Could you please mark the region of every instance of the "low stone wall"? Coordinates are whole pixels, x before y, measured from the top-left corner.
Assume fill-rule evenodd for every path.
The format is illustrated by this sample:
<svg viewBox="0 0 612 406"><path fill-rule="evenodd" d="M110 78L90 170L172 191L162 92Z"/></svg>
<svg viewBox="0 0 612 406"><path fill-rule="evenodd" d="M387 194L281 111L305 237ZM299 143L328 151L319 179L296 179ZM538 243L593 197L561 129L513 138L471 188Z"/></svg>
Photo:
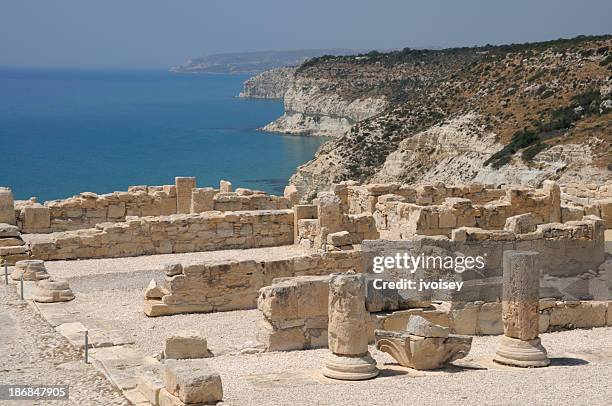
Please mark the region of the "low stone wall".
<svg viewBox="0 0 612 406"><path fill-rule="evenodd" d="M49 201L42 204L32 201L18 201L15 206L17 217L17 223L23 233L45 233L67 231L90 228L105 222L119 222L131 217L162 216L176 214L200 213L206 211L238 211L261 210L278 210L291 208L291 200L286 197L268 195L263 192L241 188L231 191L231 183L223 181L223 190L211 188L196 188L196 179L192 177L177 177L174 185L152 186L130 186L128 190L99 195L91 192L85 192L67 199ZM0 199L6 203L9 199Z"/></svg>
<svg viewBox="0 0 612 406"><path fill-rule="evenodd" d="M347 184L341 184L335 187L335 192L343 197L347 202L348 212L356 214L365 212L374 213L379 196L391 194L399 196L406 202L422 206L440 204L448 198L463 198L471 200L475 204L482 204L502 198L507 192L503 189L496 189L492 185L472 184L447 186L441 182L433 185L404 185L396 183L384 184L356 185L352 181Z"/></svg>
<svg viewBox="0 0 612 406"><path fill-rule="evenodd" d="M293 210L264 210L262 211L220 212L152 217L127 218L127 222L98 224L95 228L57 233L38 235L29 242L32 259L52 260L118 257L231 249L288 245L293 243Z"/></svg>
<svg viewBox="0 0 612 406"><path fill-rule="evenodd" d="M452 230L461 227L476 227L489 230L496 230L503 229L507 219L520 214L531 213L535 225L553 222L567 221L562 219L562 210L560 202L560 188L553 182L545 183L545 188L541 191L524 188L511 188L506 190L503 198L481 205L474 205L470 199L456 197L446 198L442 204L435 204L421 205L413 203L408 203L406 198L396 194L389 194L378 197L374 212L377 228L385 238L396 239L408 239L415 235L442 235L450 237ZM573 215L568 220L573 220L577 216Z"/></svg>
<svg viewBox="0 0 612 406"><path fill-rule="evenodd" d="M327 347L328 302L329 276L288 278L261 289L258 301L258 308L264 317L258 323L258 340L270 351L285 351ZM368 316L368 341L374 342L374 330L379 329L390 331L404 331L411 316L421 316L434 323L450 328L454 334L478 335L497 335L503 333L502 312L501 302L476 302L457 304L446 302L439 302L428 307L382 312L370 312ZM612 326L612 301L557 301L550 299L542 299L539 306L540 316L540 332L555 331L567 329ZM368 294L366 298L366 309L372 299Z"/></svg>
<svg viewBox="0 0 612 406"><path fill-rule="evenodd" d="M304 275L325 275L331 272L342 272L350 270L362 271L361 251L337 251L323 254L303 255L281 260L269 261L247 261L189 265L167 273L165 284L166 293L160 299L149 299L145 301L145 313L149 316L159 316L184 313L224 311L256 308L258 293L261 288L272 283L274 279Z"/></svg>

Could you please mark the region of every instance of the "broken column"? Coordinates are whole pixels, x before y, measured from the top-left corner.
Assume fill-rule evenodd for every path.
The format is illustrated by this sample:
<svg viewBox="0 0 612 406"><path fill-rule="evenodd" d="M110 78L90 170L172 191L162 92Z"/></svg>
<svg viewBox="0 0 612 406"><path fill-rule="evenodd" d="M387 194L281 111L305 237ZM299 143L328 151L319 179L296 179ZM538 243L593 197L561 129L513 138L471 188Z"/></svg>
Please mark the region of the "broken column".
<svg viewBox="0 0 612 406"><path fill-rule="evenodd" d="M521 367L541 367L549 365L549 361L546 350L541 344L539 337L539 319L540 257L537 252L527 251L505 251L503 255L503 285L502 318L504 329L504 333L493 361L507 365Z"/></svg>
<svg viewBox="0 0 612 406"><path fill-rule="evenodd" d="M365 289L363 275L352 272L332 275L329 284L329 303L328 346L331 352L325 362L322 372L327 377L342 380L360 380L369 379L377 376L379 372L376 366L376 362L371 356L368 350L368 338L366 320L367 313L365 307Z"/></svg>
<svg viewBox="0 0 612 406"><path fill-rule="evenodd" d="M14 198L11 189L3 187L0 187L0 223L4 223L12 225L15 225L16 223L14 204Z"/></svg>
<svg viewBox="0 0 612 406"><path fill-rule="evenodd" d="M205 188L194 188L192 191L191 209L191 213L199 213L214 210L214 198L216 191L212 188L209 187Z"/></svg>
<svg viewBox="0 0 612 406"><path fill-rule="evenodd" d="M20 280L23 275L23 281L37 281L45 279L49 279L50 275L48 274L44 264L44 261L40 260L24 260L16 262L14 269L11 274L11 278L14 280Z"/></svg>
<svg viewBox="0 0 612 406"><path fill-rule="evenodd" d="M64 302L73 300L75 297L69 286L67 281L59 279L49 279L45 280L42 280L37 283L32 299L37 302L46 303Z"/></svg>
<svg viewBox="0 0 612 406"><path fill-rule="evenodd" d="M175 180L176 187L177 205L177 214L186 214L190 213L191 209L191 205L192 191L196 186L196 177L176 177Z"/></svg>

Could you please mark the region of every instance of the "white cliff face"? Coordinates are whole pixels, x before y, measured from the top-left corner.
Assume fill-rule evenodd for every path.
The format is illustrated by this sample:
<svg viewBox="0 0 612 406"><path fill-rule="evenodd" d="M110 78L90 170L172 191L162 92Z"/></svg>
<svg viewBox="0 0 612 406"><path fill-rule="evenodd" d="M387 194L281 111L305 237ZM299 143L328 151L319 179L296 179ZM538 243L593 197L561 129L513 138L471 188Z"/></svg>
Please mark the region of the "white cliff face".
<svg viewBox="0 0 612 406"><path fill-rule="evenodd" d="M264 127L264 131L279 132L290 134L338 137L344 134L354 123L364 120L382 112L389 105L384 97L346 100L333 91L327 91L315 82L305 78L297 78L285 94L284 102L285 106L285 114L280 118Z"/></svg>
<svg viewBox="0 0 612 406"><path fill-rule="evenodd" d="M293 82L296 68L290 67L281 67L263 72L251 78L244 82L244 89L239 95L240 98L282 99Z"/></svg>
<svg viewBox="0 0 612 406"><path fill-rule="evenodd" d="M486 131L477 123L477 114L466 114L430 128L404 140L400 143L396 151L389 154L383 166L373 177L372 182L384 182L401 180L407 182L429 181L460 182L471 180L477 175L490 155L504 147L496 141L496 134Z"/></svg>

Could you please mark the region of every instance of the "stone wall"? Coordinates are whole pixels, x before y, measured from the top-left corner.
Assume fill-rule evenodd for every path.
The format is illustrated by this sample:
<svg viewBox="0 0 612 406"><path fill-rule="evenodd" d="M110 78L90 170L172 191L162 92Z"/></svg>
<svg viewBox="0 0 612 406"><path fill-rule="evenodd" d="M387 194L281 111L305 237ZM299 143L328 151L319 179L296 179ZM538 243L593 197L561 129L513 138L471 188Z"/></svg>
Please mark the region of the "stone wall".
<svg viewBox="0 0 612 406"><path fill-rule="evenodd" d="M17 223L23 233L47 233L91 228L101 223L125 221L126 217L164 216L174 214L184 214L214 211L278 210L291 208L291 203L289 198L270 195L249 189L239 188L233 193L229 182L221 181L230 185L230 190L221 192L220 189L206 188L196 188L196 179L192 177L177 177L174 185L152 186L130 186L127 191L99 195L91 192L85 192L67 199L48 201L43 204L32 201L20 201L16 203ZM0 201L8 200L0 196ZM177 192L177 186L180 190L180 196Z"/></svg>
<svg viewBox="0 0 612 406"><path fill-rule="evenodd" d="M261 288L272 283L274 279L304 275L325 275L331 272L341 272L351 270L362 271L361 253L357 251L338 251L321 254L302 255L276 261L252 261L227 262L212 264L199 264L176 268L168 271L165 283L165 293L162 297L145 300L145 313L149 316L159 316L183 313L223 311L256 308L258 293Z"/></svg>
<svg viewBox="0 0 612 406"><path fill-rule="evenodd" d="M263 210L258 211L224 212L208 212L197 214L185 214L155 217L128 217L126 222L98 224L95 228L57 233L36 235L29 240L29 247L33 258L47 260L122 257L131 256L231 249L288 245L293 243L293 210Z"/></svg>
<svg viewBox="0 0 612 406"><path fill-rule="evenodd" d="M343 213L343 202L338 195L324 191L317 198L314 205L296 205L296 228L296 243L309 248L339 249L355 244L359 244L365 240L380 238L374 219L370 213L350 214ZM336 239L330 237L338 233L343 233L342 244L335 244Z"/></svg>
<svg viewBox="0 0 612 406"><path fill-rule="evenodd" d="M441 182L433 185L402 185L397 183L383 184L355 185L353 181L335 187L336 193L345 194L349 213L375 212L378 197L390 194L400 196L405 203L412 203L421 206L440 204L448 198L462 198L471 200L475 204L481 204L496 200L506 195L505 189L496 189L492 185L472 184L447 186Z"/></svg>
<svg viewBox="0 0 612 406"><path fill-rule="evenodd" d="M378 197L374 212L377 228L384 238L395 239L408 239L415 235L441 235L449 237L454 229L461 227L476 227L488 230L498 230L503 229L508 218L514 216L527 213L531 213L535 225L553 222L582 219L574 213L566 219L562 219L562 209L560 199L560 191L557 185L551 182L542 190L535 190L527 188L510 188L505 190L502 198L483 204L476 204L470 199L455 197L448 197L440 204L431 204L421 205L407 202L405 197L395 194L387 194Z"/></svg>

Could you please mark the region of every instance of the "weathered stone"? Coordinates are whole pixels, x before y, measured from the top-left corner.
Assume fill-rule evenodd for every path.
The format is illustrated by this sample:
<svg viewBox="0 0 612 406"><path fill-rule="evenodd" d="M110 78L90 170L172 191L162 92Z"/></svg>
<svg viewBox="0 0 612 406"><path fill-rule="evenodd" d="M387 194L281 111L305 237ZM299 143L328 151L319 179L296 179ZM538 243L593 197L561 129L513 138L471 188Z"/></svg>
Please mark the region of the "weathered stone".
<svg viewBox="0 0 612 406"><path fill-rule="evenodd" d="M348 380L360 380L374 378L379 372L374 361L368 351L367 322L367 313L365 307L365 288L363 275L349 272L345 274L332 274L329 285L329 309L328 344L331 354L327 357L322 371L325 376L335 379Z"/></svg>
<svg viewBox="0 0 612 406"><path fill-rule="evenodd" d="M181 264L179 263L174 263L170 264L166 264L164 267L165 274L169 277L181 274L183 273L183 268Z"/></svg>
<svg viewBox="0 0 612 406"><path fill-rule="evenodd" d="M68 282L64 280L50 278L46 280L39 280L33 294L32 299L37 302L47 303L64 302L73 300L75 297L69 286Z"/></svg>
<svg viewBox="0 0 612 406"><path fill-rule="evenodd" d="M138 378L137 388L141 394L145 397L147 401L153 405L160 405L160 391L164 389L164 385L163 378L152 372L146 372Z"/></svg>
<svg viewBox="0 0 612 406"><path fill-rule="evenodd" d="M0 238L15 238L20 236L19 228L14 225L9 224L5 223L0 223Z"/></svg>
<svg viewBox="0 0 612 406"><path fill-rule="evenodd" d="M191 212L191 207L192 191L196 186L196 177L176 177L175 180L177 200L177 214L186 214Z"/></svg>
<svg viewBox="0 0 612 406"><path fill-rule="evenodd" d="M221 193L230 193L233 191L232 184L231 182L225 180L221 180L220 183L220 187L219 189Z"/></svg>
<svg viewBox="0 0 612 406"><path fill-rule="evenodd" d="M519 234L529 233L536 230L536 225L534 216L530 213L526 213L520 215L514 216L507 218L505 223L504 230L514 232L512 233Z"/></svg>
<svg viewBox="0 0 612 406"><path fill-rule="evenodd" d="M335 354L344 355L358 355L365 354L368 350L366 329L365 289L363 281L363 275L347 273L333 275L330 280L329 288L329 325L328 329L329 339L329 350Z"/></svg>
<svg viewBox="0 0 612 406"><path fill-rule="evenodd" d="M176 396L183 402L189 404L198 403L209 404L213 404L222 400L223 394L222 383L219 374L211 369L205 361L201 360L167 360L164 365L165 375L165 389L171 394Z"/></svg>
<svg viewBox="0 0 612 406"><path fill-rule="evenodd" d="M50 276L47 272L43 260L25 260L17 262L13 271L11 274L11 278L14 280L20 280L23 275L23 281L37 281L50 278Z"/></svg>
<svg viewBox="0 0 612 406"><path fill-rule="evenodd" d="M541 344L540 338L536 338L531 340L524 340L508 337L504 335L501 338L499 347L493 361L506 365L520 367L541 367L548 366L550 363L545 349Z"/></svg>
<svg viewBox="0 0 612 406"><path fill-rule="evenodd" d="M503 257L503 312L504 332L506 336L523 340L533 340L538 336L539 332L538 324L539 284L540 273L539 254L534 252L505 251Z"/></svg>
<svg viewBox="0 0 612 406"><path fill-rule="evenodd" d="M199 213L214 210L214 198L216 191L212 188L196 188L192 190L191 213Z"/></svg>
<svg viewBox="0 0 612 406"><path fill-rule="evenodd" d="M468 354L471 348L472 337L455 335L450 335L447 337L423 337L411 335L407 332L402 333L389 331L376 330L375 334L376 348L391 355L400 365L419 370L428 370L441 368L445 364L464 357Z"/></svg>
<svg viewBox="0 0 612 406"><path fill-rule="evenodd" d="M547 354L538 337L540 327L539 322L540 266L540 258L538 252L505 251L503 255L503 288L502 317L504 325L504 333L493 361L507 365L521 367L542 367L550 364Z"/></svg>
<svg viewBox="0 0 612 406"><path fill-rule="evenodd" d="M16 224L14 201L13 195L11 189L3 187L0 187L0 223L3 223L12 225Z"/></svg>
<svg viewBox="0 0 612 406"><path fill-rule="evenodd" d="M327 243L334 246L338 247L347 246L352 244L352 240L351 235L348 231L341 231L339 232L331 233L327 235Z"/></svg>
<svg viewBox="0 0 612 406"><path fill-rule="evenodd" d="M206 339L201 333L190 331L180 331L165 339L164 358L169 359L182 359L205 358L213 356L208 349Z"/></svg>
<svg viewBox="0 0 612 406"><path fill-rule="evenodd" d="M20 246L25 245L25 242L19 238L15 238L11 237L12 238L0 238L0 247Z"/></svg>
<svg viewBox="0 0 612 406"><path fill-rule="evenodd" d="M159 286L158 286L156 282L153 278L147 287L145 291L145 299L161 299L164 295L168 293L168 292L163 289Z"/></svg>
<svg viewBox="0 0 612 406"><path fill-rule="evenodd" d="M450 333L450 329L447 327L440 326L433 323L420 316L416 315L409 318L406 329L406 332L410 334L415 336L426 337L435 337L444 338L448 337Z"/></svg>
<svg viewBox="0 0 612 406"><path fill-rule="evenodd" d="M292 207L298 204L299 204L299 196L298 191L295 185L289 185L285 187L283 196L288 199L289 199L290 205L289 207Z"/></svg>
<svg viewBox="0 0 612 406"><path fill-rule="evenodd" d="M27 232L36 232L45 231L50 228L50 212L48 207L45 207L39 204L27 206L22 209L23 223L23 229Z"/></svg>

